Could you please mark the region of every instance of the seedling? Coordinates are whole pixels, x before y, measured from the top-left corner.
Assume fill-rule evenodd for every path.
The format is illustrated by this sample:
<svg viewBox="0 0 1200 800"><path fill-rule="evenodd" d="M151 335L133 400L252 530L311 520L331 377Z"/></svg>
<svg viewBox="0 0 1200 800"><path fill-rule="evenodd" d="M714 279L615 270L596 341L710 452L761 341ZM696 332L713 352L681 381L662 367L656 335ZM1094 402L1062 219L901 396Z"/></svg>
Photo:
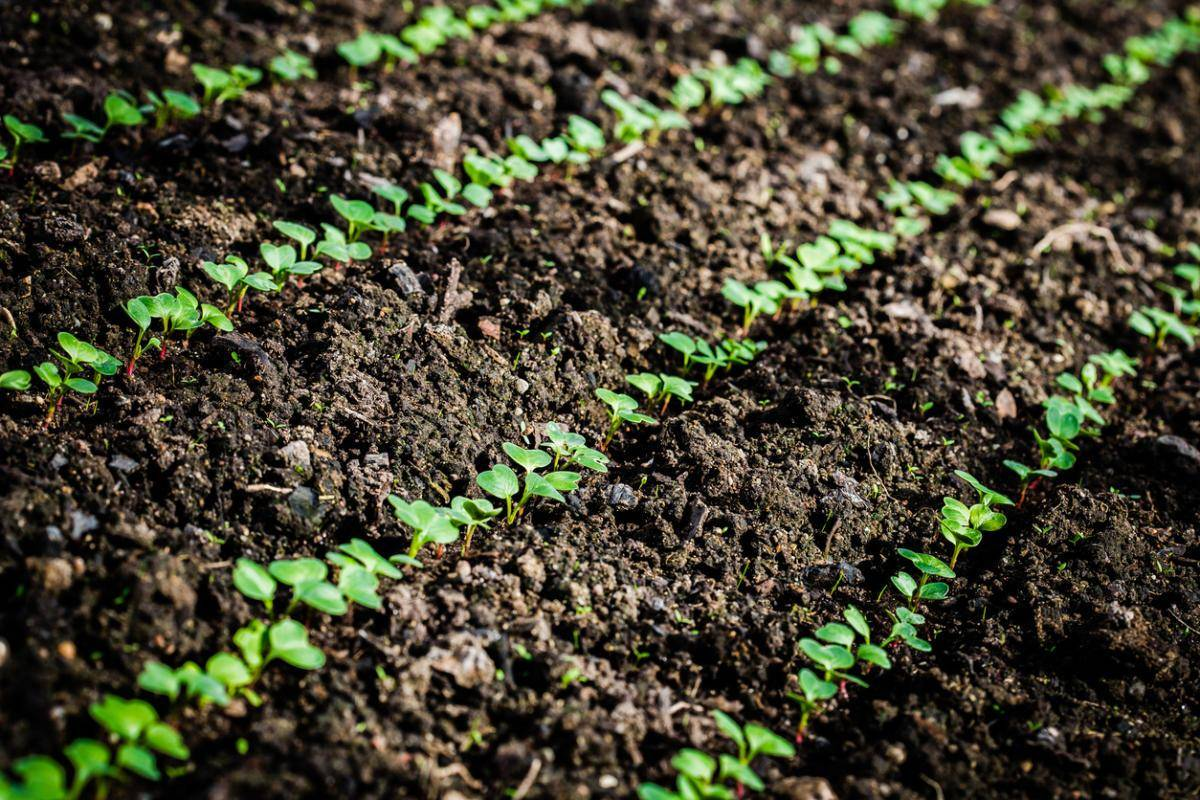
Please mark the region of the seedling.
<svg viewBox="0 0 1200 800"><path fill-rule="evenodd" d="M939 522L941 533L955 547L948 567L953 570L961 553L980 544L985 532L999 530L1008 522L1004 514L993 510L994 505L1014 505L1010 499L985 487L968 473L958 470L954 473L974 488L979 496L979 502L969 506L950 496L942 498L944 503Z"/></svg>
<svg viewBox="0 0 1200 800"><path fill-rule="evenodd" d="M346 236L341 230L327 223L321 223L323 238L318 242L314 251L316 255L324 256L340 263L349 263L356 260L365 260L371 257L372 253L371 248L365 243L360 241L352 242L347 241Z"/></svg>
<svg viewBox="0 0 1200 800"><path fill-rule="evenodd" d="M162 91L161 95L152 91L146 91L148 103L141 109L142 113L150 113L154 115L156 130L164 127L170 122L190 119L198 115L202 107L192 95L168 89Z"/></svg>
<svg viewBox="0 0 1200 800"><path fill-rule="evenodd" d="M566 503L562 492L575 491L582 477L578 472L556 470L541 474L536 471L552 465L552 457L543 451L526 449L506 441L501 448L524 472L524 483L507 464L497 463L492 468L476 476L476 482L485 493L505 502L506 520L510 525L522 513L527 503L536 496L560 503Z"/></svg>
<svg viewBox="0 0 1200 800"><path fill-rule="evenodd" d="M670 762L677 772L675 792L653 783L642 783L637 790L639 800L697 800L702 797L729 800L741 796L746 789L757 792L765 791L765 785L751 765L760 756L793 758L796 750L791 743L763 726L753 724L741 725L728 715L716 709L712 714L717 728L736 745L737 756L722 752L716 759L698 749L686 748L678 752Z"/></svg>
<svg viewBox="0 0 1200 800"><path fill-rule="evenodd" d="M349 243L357 242L362 233L370 229L370 224L376 212L374 207L368 202L361 200L349 200L337 194L330 196L330 200L337 213L347 222L347 228L345 234L345 241Z"/></svg>
<svg viewBox="0 0 1200 800"><path fill-rule="evenodd" d="M91 704L89 710L92 718L104 728L116 747L115 766L155 782L161 778L156 753L178 760L187 760L190 753L177 730L160 720L153 706L141 700L127 700L108 693L102 700Z"/></svg>
<svg viewBox="0 0 1200 800"><path fill-rule="evenodd" d="M601 473L607 472L609 458L601 452L587 446L586 438L580 434L571 432L553 421L546 425L547 440L541 445L553 455L552 470L557 470L560 465L575 465Z"/></svg>
<svg viewBox="0 0 1200 800"><path fill-rule="evenodd" d="M11 152L7 154L7 165L12 173L17 163L20 150L23 145L43 142L47 140L41 128L33 124L23 122L13 115L4 115L3 120L5 126L13 140L13 146ZM6 155L0 154L0 160Z"/></svg>
<svg viewBox="0 0 1200 800"><path fill-rule="evenodd" d="M250 289L266 292L278 291L281 285L271 273L261 272L250 273L248 264L240 256L229 254L223 263L217 263L206 261L202 263L202 268L209 277L227 289L227 302L224 313L227 317L236 311L241 313L245 296ZM287 250L292 250L292 262L295 262L295 253L290 246L285 246ZM264 243L263 247L273 247ZM313 262L302 262L309 265Z"/></svg>
<svg viewBox="0 0 1200 800"><path fill-rule="evenodd" d="M649 101L637 96L627 99L614 90L608 89L601 93L601 100L615 112L617 121L614 131L619 140L627 143L641 140L649 133L652 142L663 131L675 129L685 129L691 126L686 118L676 111L661 109Z"/></svg>
<svg viewBox="0 0 1200 800"><path fill-rule="evenodd" d="M272 58L269 64L270 71L280 80L286 82L293 82L302 79L315 80L318 76L310 58L287 48L283 53Z"/></svg>
<svg viewBox="0 0 1200 800"><path fill-rule="evenodd" d="M452 498L448 513L452 521L460 527L465 528L465 532L461 555L465 557L468 553L474 532L477 528L490 529L490 521L502 513L500 509L495 508L491 502L483 498L470 498L457 496Z"/></svg>
<svg viewBox="0 0 1200 800"><path fill-rule="evenodd" d="M614 392L602 387L595 389L595 394L607 407L610 423L603 442L602 449L607 449L612 440L623 424L638 425L653 425L658 423L653 417L637 411L638 403L635 398L625 394Z"/></svg>
<svg viewBox="0 0 1200 800"><path fill-rule="evenodd" d="M705 372L703 381L706 385L720 368L728 370L735 365L748 365L766 348L766 343L759 341L725 339L716 348L703 339L695 338L681 332L671 332L659 335L660 341L680 353L683 359L683 369L686 374L694 363L704 367Z"/></svg>
<svg viewBox="0 0 1200 800"><path fill-rule="evenodd" d="M248 88L258 83L262 77L261 70L243 65L235 65L227 71L200 64L192 64L193 75L203 88L203 105L221 104L226 101L240 98Z"/></svg>
<svg viewBox="0 0 1200 800"><path fill-rule="evenodd" d="M662 373L639 373L626 376L626 381L647 395L648 402L652 404L660 400L662 404L660 414L664 414L672 399L677 399L681 404L693 402L692 390L696 387L697 383L683 378Z"/></svg>
<svg viewBox="0 0 1200 800"><path fill-rule="evenodd" d="M388 499L398 520L413 529L413 538L404 563L420 566L417 556L422 547L427 544L444 545L452 543L459 539L459 531L454 519L443 509L437 508L422 500L408 503L392 493Z"/></svg>
<svg viewBox="0 0 1200 800"><path fill-rule="evenodd" d="M1200 327L1186 323L1175 313L1162 308L1143 306L1130 316L1129 325L1133 330L1151 340L1156 349L1162 348L1168 337L1177 338L1189 348L1193 347L1197 336L1200 336Z"/></svg>
<svg viewBox="0 0 1200 800"><path fill-rule="evenodd" d="M731 278L727 278L722 289L722 294L729 302L743 309L742 333L748 333L753 322L762 314L774 315L781 309L777 300L769 293L760 292L756 288L752 289L741 282Z"/></svg>
<svg viewBox="0 0 1200 800"><path fill-rule="evenodd" d="M945 599L949 593L949 585L941 581L929 582L930 577L935 577L951 579L955 577L954 571L946 564L939 559L929 554L915 552L901 547L897 553L911 562L920 573L920 579L916 580L905 571L901 571L892 576L891 581L893 585L908 601L908 611L915 612L922 601L933 601Z"/></svg>
<svg viewBox="0 0 1200 800"><path fill-rule="evenodd" d="M140 296L132 299L125 304L124 309L139 330L126 373L131 376L136 361L142 356L144 344L159 347L160 359L166 357L167 342L173 333L183 333L187 340L206 323L222 331L230 331L234 328L227 316L219 309L206 303L200 303L192 293L182 287L176 287L175 294L163 293L153 296ZM161 322L161 338L155 337L148 343L144 343L144 338L155 318Z"/></svg>
<svg viewBox="0 0 1200 800"><path fill-rule="evenodd" d="M313 261L303 261L298 259L296 250L290 245L276 246L265 242L260 244L260 253L270 270L270 274L276 287L281 287L287 280L289 276L306 276L314 274L323 268L321 264ZM247 276L244 280L248 280L251 276ZM260 287L251 285L253 289Z"/></svg>
<svg viewBox="0 0 1200 800"><path fill-rule="evenodd" d="M310 228L301 224L284 220L277 220L273 222L273 227L282 234L298 244L298 260L303 261L307 260L308 248L316 242L316 233Z"/></svg>

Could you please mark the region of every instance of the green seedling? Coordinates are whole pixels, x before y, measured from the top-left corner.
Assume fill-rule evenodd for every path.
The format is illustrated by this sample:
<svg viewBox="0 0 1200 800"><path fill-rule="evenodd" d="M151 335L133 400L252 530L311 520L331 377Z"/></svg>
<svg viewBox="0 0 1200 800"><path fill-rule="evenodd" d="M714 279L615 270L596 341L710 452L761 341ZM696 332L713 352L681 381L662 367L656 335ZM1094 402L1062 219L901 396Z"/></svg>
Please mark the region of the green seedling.
<svg viewBox="0 0 1200 800"><path fill-rule="evenodd" d="M489 529L491 520L500 515L502 511L494 506L491 502L483 498L470 498L457 496L452 499L447 513L452 521L458 526L465 529L461 555L465 557L468 553L475 530L479 528Z"/></svg>
<svg viewBox="0 0 1200 800"><path fill-rule="evenodd" d="M337 552L328 552L326 556L327 560L342 569L362 568L374 575L398 580L403 577L401 571L390 561L379 553L366 541L358 538L353 538L350 542L340 545Z"/></svg>
<svg viewBox="0 0 1200 800"><path fill-rule="evenodd" d="M895 0L895 7L900 13L912 16L924 22L932 22L936 20L940 11L946 4L947 0Z"/></svg>
<svg viewBox="0 0 1200 800"><path fill-rule="evenodd" d="M748 365L766 348L766 343L761 341L727 339L714 347L704 340L681 332L670 332L659 335L660 341L680 353L683 359L683 369L686 374L693 364L701 365L705 371L703 382L707 384L719 369L729 370L734 365Z"/></svg>
<svg viewBox="0 0 1200 800"><path fill-rule="evenodd" d="M206 323L221 331L230 331L234 328L227 316L219 309L206 303L200 303L192 293L182 287L176 287L175 294L162 293L152 296L140 296L132 299L125 304L124 309L139 331L135 341L133 353L128 363L126 373L131 376L136 361L142 356L144 344L159 347L159 358L165 360L168 340L174 333L183 333L187 340ZM156 318L161 323L161 338L155 337L148 343L144 343L144 338Z"/></svg>
<svg viewBox="0 0 1200 800"><path fill-rule="evenodd" d="M601 94L601 100L617 115L617 122L613 132L618 140L628 143L643 140L648 134L652 143L662 131L675 129L687 129L690 125L685 117L676 111L661 109L649 101L637 96L627 99L613 89L606 89Z"/></svg>
<svg viewBox="0 0 1200 800"><path fill-rule="evenodd" d="M203 88L203 105L219 105L226 101L240 98L248 89L262 80L262 71L256 68L240 65L233 66L228 71L199 64L192 64L193 75Z"/></svg>
<svg viewBox="0 0 1200 800"><path fill-rule="evenodd" d="M652 425L657 424L656 420L651 416L638 412L638 403L635 398L625 394L615 392L599 386L595 391L595 395L606 405L609 416L609 426L602 444L602 450L607 448L623 424L638 425Z"/></svg>
<svg viewBox="0 0 1200 800"><path fill-rule="evenodd" d="M250 289L265 292L279 291L281 285L272 274L262 271L251 273L247 262L237 255L229 254L223 263L217 263L206 261L201 264L206 275L227 289L227 301L224 312L227 317L236 311L241 313L245 296ZM264 243L263 247L273 247ZM294 264L294 250L292 252ZM302 262L308 264L313 262Z"/></svg>
<svg viewBox="0 0 1200 800"><path fill-rule="evenodd" d="M862 48L869 48L893 43L897 34L903 29L903 24L877 11L863 11L848 22L849 36Z"/></svg>
<svg viewBox="0 0 1200 800"><path fill-rule="evenodd" d="M677 772L675 791L650 783L640 784L637 791L640 800L697 800L701 798L713 798L717 800L732 800L743 795L745 790L757 792L765 791L765 784L751 765L760 755L781 758L795 757L795 748L791 743L763 726L753 724L741 725L726 713L716 710L712 715L718 729L733 742L737 749L737 755L722 753L715 759L701 751L690 748L683 749L672 758L671 765Z"/></svg>
<svg viewBox="0 0 1200 800"><path fill-rule="evenodd" d="M272 225L276 230L298 244L298 259L303 262L307 259L308 248L316 242L317 238L315 231L305 225L284 220L275 220Z"/></svg>
<svg viewBox="0 0 1200 800"><path fill-rule="evenodd" d="M90 715L108 734L111 741L117 748L114 762L117 767L149 780L157 781L162 777L157 762L157 755L164 755L175 760L188 760L190 753L177 730L161 720L152 705L140 700L127 700L107 693L103 699L88 706Z"/></svg>
<svg viewBox="0 0 1200 800"><path fill-rule="evenodd" d="M1175 313L1159 307L1143 306L1130 316L1129 325L1133 330L1151 340L1156 349L1162 348L1169 336L1181 341L1189 348L1194 347L1196 338L1200 333L1200 328L1184 321Z"/></svg>
<svg viewBox="0 0 1200 800"><path fill-rule="evenodd" d="M506 441L501 448L524 472L524 482L507 464L497 463L489 470L476 475L476 482L485 493L505 502L506 520L510 525L523 512L526 505L534 496L565 504L564 492L572 492L578 487L581 477L578 472L556 470L542 474L537 471L552 465L552 456L542 451L527 449Z"/></svg>
<svg viewBox="0 0 1200 800"><path fill-rule="evenodd" d="M992 508L998 505L1014 505L1010 499L985 487L968 473L957 469L955 474L975 489L979 496L979 502L969 506L952 497L944 497L939 524L941 534L955 547L948 567L953 570L961 553L980 544L984 533L999 530L1008 522L1006 516Z"/></svg>
<svg viewBox="0 0 1200 800"><path fill-rule="evenodd" d="M350 200L335 194L329 198L336 212L346 221L345 241L351 243L357 242L362 233L370 229L370 224L376 213L375 208L368 202L361 200Z"/></svg>
<svg viewBox="0 0 1200 800"><path fill-rule="evenodd" d="M161 94L151 91L146 92L147 104L141 108L142 113L154 114L155 129L162 129L170 122L186 120L196 117L202 111L199 103L192 95L168 89L163 90Z"/></svg>
<svg viewBox="0 0 1200 800"><path fill-rule="evenodd" d="M270 274L276 287L282 286L290 276L297 276L301 277L314 274L324 268L318 262L298 260L297 251L290 245L277 246L265 242L260 244L260 254L270 270Z"/></svg>
<svg viewBox="0 0 1200 800"><path fill-rule="evenodd" d="M443 509L437 508L422 500L409 503L392 494L387 497L397 519L413 529L413 538L407 555L402 562L415 566L422 566L417 559L418 552L427 544L442 545L450 544L459 539L459 529L452 517Z"/></svg>
<svg viewBox="0 0 1200 800"><path fill-rule="evenodd" d="M743 309L742 329L744 334L748 333L754 321L762 314L774 315L781 309L777 300L768 293L761 292L747 286L743 283L731 278L727 278L722 289L722 295L730 302L736 306Z"/></svg>
<svg viewBox="0 0 1200 800"><path fill-rule="evenodd" d="M558 470L560 464L564 466L575 465L597 472L604 473L608 471L609 458L603 453L587 446L587 440L583 435L571 432L555 422L548 422L545 431L547 439L542 444L553 456L551 470Z"/></svg>
<svg viewBox="0 0 1200 800"><path fill-rule="evenodd" d="M317 73L310 58L287 48L283 53L273 57L269 63L269 70L279 80L285 82L293 82L303 79L313 80L317 79Z"/></svg>
<svg viewBox="0 0 1200 800"><path fill-rule="evenodd" d="M245 665L250 669L252 676L251 685L255 684L266 666L277 660L306 671L320 669L325 663L325 654L310 642L308 630L296 620L286 618L269 625L260 620L254 620L234 633L233 640Z"/></svg>
<svg viewBox="0 0 1200 800"><path fill-rule="evenodd" d="M323 238L318 242L314 251L316 255L327 257L335 262L348 264L352 261L369 259L372 254L371 248L365 243L360 241L348 242L346 235L339 229L327 223L321 223Z"/></svg>
<svg viewBox="0 0 1200 800"><path fill-rule="evenodd" d="M892 576L891 581L893 585L908 601L908 611L915 612L922 601L933 601L945 599L949 593L949 585L942 581L928 582L931 577L953 579L956 575L951 568L939 559L929 554L915 552L901 547L897 553L912 562L920 574L921 579L917 580L903 570Z"/></svg>
<svg viewBox="0 0 1200 800"><path fill-rule="evenodd" d="M15 391L25 391L30 388L32 379L30 372L23 370L11 370L0 374L0 389Z"/></svg>
<svg viewBox="0 0 1200 800"><path fill-rule="evenodd" d="M10 168L10 174L15 168L22 145L44 142L48 141L41 128L33 124L23 122L13 115L4 115L3 120L5 126L13 140L13 146L11 152L7 152L7 160L5 164ZM0 155L0 160L4 159L6 155Z"/></svg>
<svg viewBox="0 0 1200 800"><path fill-rule="evenodd" d="M201 707L210 704L226 707L234 696L243 695L253 706L261 705L262 699L251 689L256 677L243 659L234 654L222 652L210 657L203 668L195 662L187 662L176 670L156 661L147 662L138 677L138 686L145 691L166 697L173 702L182 699L197 702Z"/></svg>
<svg viewBox="0 0 1200 800"><path fill-rule="evenodd" d="M917 635L919 626L925 623L925 616L900 605L888 614L893 624L888 637L881 643L882 647L902 643L914 650L921 652L930 652L932 648L931 644Z"/></svg>
<svg viewBox="0 0 1200 800"><path fill-rule="evenodd" d="M647 395L647 400L651 405L661 400L660 415L666 412L667 408L672 399L678 400L681 405L693 401L692 391L698 384L680 377L661 373L639 373L625 376L627 382Z"/></svg>

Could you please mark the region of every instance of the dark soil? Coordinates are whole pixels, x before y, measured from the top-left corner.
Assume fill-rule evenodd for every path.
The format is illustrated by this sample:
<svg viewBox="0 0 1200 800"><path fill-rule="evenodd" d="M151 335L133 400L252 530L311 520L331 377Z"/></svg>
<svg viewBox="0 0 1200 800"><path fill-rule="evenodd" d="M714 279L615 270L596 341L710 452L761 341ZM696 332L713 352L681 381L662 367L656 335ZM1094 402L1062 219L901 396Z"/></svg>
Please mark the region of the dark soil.
<svg viewBox="0 0 1200 800"><path fill-rule="evenodd" d="M588 480L567 507L541 507L522 524L479 535L469 558L451 549L387 591L384 612L308 619L330 662L321 672L268 671L264 707L176 711L194 758L173 781L125 790L143 797L502 797L526 781L528 798L630 797L639 780L669 781L669 757L682 746L725 749L708 715L714 707L785 732L796 726L794 642L852 601L884 626L878 597L902 547L937 546L936 513L958 467L1011 492L1003 458L1031 458L1030 427L1056 374L1117 345L1143 357L1140 378L1124 385L1107 429L1062 481L1037 486L1003 530L963 560L958 592L932 614L933 654L898 654L897 666L816 719L796 758L762 765L772 797L1196 797L1200 789L1200 454L1200 355L1174 347L1150 354L1123 323L1176 262L1163 249L1200 239L1200 60L1194 54L1155 74L1122 116L1070 127L924 235L803 314L758 323L753 333L771 344L759 361L702 389L694 405L616 440L611 473ZM655 336L664 329L730 335L738 322L719 292L724 278L763 279L759 233L802 242L839 215L871 227L886 219L874 197L890 177L923 178L963 131L988 125L1021 88L1103 81L1102 55L1182 9L1181 3L999 0L988 10L958 5L839 73L779 82L757 101L721 111L629 158L545 173L479 213L404 235L379 257L252 301L233 335L203 336L101 389L97 414L69 402L48 431L33 393L0 396L0 765L96 732L85 706L106 690L128 695L145 660L204 660L254 613L229 582L234 559L315 555L358 535L391 554L408 543L383 501L388 493L434 501L465 491L506 440L536 442L548 420L596 435L605 421L592 389L619 386L625 372L672 365ZM3 369L40 361L61 329L125 356L131 337L118 304L136 294L204 284L199 262L254 249L274 220L329 221L328 193L365 195L364 174L411 184L472 146L487 149L513 134L550 135L574 112L607 119L597 95L608 84L658 98L676 74L722 50L731 58L782 43L792 22L842 22L863 6L850 2L608 3L550 14L449 49L367 86L353 86L331 48L361 25L392 31L409 18L398 3L343 0L306 13L289 3L117 3L0 4L0 109L57 131L60 111L95 114L107 90L188 86L188 63L265 62L281 46L320 41L320 81L266 87L168 134L121 134L98 146L35 146L0 184L0 299L20 334L0 342ZM1080 237L1040 256L1031 250L1050 230L1080 219L1112 232L1120 260L1102 238ZM446 304L456 261L467 296Z"/></svg>

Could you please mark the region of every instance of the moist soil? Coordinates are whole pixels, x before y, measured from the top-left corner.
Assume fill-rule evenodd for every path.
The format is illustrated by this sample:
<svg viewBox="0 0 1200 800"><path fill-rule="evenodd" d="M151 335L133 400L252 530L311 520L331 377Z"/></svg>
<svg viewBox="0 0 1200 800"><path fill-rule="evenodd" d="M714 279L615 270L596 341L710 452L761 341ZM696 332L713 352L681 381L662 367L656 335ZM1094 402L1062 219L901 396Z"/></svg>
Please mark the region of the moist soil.
<svg viewBox="0 0 1200 800"><path fill-rule="evenodd" d="M727 749L708 713L717 708L791 735L798 641L853 601L881 631L896 547L940 548L936 519L943 494L965 497L955 467L1015 494L1004 458L1033 459L1031 427L1056 375L1118 345L1142 359L1139 377L1122 385L1102 438L1085 444L1076 470L1032 489L1005 528L963 559L953 597L929 611L933 653L895 652L896 666L818 716L794 759L762 762L768 796L788 798L1195 797L1200 788L1200 537L1200 356L1177 345L1151 352L1123 323L1176 262L1166 248L1200 240L1200 60L1189 54L1145 85L1122 115L1069 126L919 236L807 309L754 324L764 355L698 389L695 402L613 442L609 473L587 478L566 506L538 506L519 523L480 533L466 558L453 546L386 587L383 612L305 617L329 662L321 671L267 670L263 706L172 710L194 757L167 782L118 788L119 797L630 797L639 781L671 782L670 758L680 748ZM315 556L358 536L387 554L406 550L408 535L390 515L386 494L444 502L500 457L501 441L536 443L550 420L595 437L606 424L594 387L620 387L627 372L675 368L656 335L672 328L710 337L735 333L739 320L719 294L724 278L765 279L759 235L804 242L840 215L872 228L887 222L875 195L893 178L922 179L963 130L984 129L1021 89L1103 81L1102 55L1181 10L1180 3L998 2L986 9L957 5L833 74L776 81L761 99L695 116L695 130L513 187L489 209L399 236L372 258L251 299L230 335L203 334L101 387L96 411L69 400L48 429L37 394L0 396L0 764L96 733L86 705L108 690L130 697L143 662L205 660L256 612L230 585L234 559ZM27 148L13 174L0 177L0 301L17 328L0 342L4 369L39 362L62 329L125 357L132 337L118 304L137 294L208 285L198 265L233 251L250 257L276 218L330 222L329 193L364 196L369 175L411 185L475 147L487 152L514 134L552 135L573 112L609 121L598 92L609 86L661 99L675 76L721 52L731 59L782 44L792 23L842 23L863 6L844 2L599 2L495 30L391 74L350 77L331 49L358 29L397 30L412 16L400 4L341 0L304 12L291 3L147 4L119 1L0 7L0 109L57 131L63 110L95 116L106 91L190 87L188 64L265 63L280 47L315 48L320 80L256 87L241 100L165 131L123 131L96 146L61 141ZM1035 253L1045 235L1080 220L1094 226Z"/></svg>

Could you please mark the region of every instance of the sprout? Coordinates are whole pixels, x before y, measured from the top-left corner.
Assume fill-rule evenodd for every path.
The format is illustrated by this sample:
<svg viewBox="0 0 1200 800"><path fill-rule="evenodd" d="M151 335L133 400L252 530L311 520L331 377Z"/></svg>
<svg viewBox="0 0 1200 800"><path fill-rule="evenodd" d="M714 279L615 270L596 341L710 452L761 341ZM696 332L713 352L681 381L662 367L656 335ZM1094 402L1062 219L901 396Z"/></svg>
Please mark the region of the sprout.
<svg viewBox="0 0 1200 800"><path fill-rule="evenodd" d="M308 247L316 242L316 233L311 228L298 223L282 220L273 221L273 227L282 234L297 243L299 247L298 255L299 261L304 261L307 257Z"/></svg>
<svg viewBox="0 0 1200 800"><path fill-rule="evenodd" d="M316 80L317 74L310 58L287 48L283 53L272 58L269 64L269 70L280 80L286 82L293 82L302 79Z"/></svg>
<svg viewBox="0 0 1200 800"><path fill-rule="evenodd" d="M200 105L192 95L172 90L164 90L160 95L152 91L145 92L149 103L141 111L154 114L156 130L166 126L169 122L189 119L198 115L201 110Z"/></svg>
<svg viewBox="0 0 1200 800"><path fill-rule="evenodd" d="M524 472L524 482L507 464L497 463L492 468L476 476L476 482L485 493L505 502L506 520L510 525L522 513L527 503L535 496L565 504L565 498L562 493L573 491L577 488L581 477L579 473L567 471L551 471L542 475L536 471L551 465L552 459L550 455L540 450L530 450L506 441L501 448Z"/></svg>
<svg viewBox="0 0 1200 800"><path fill-rule="evenodd" d="M764 313L772 315L780 311L780 306L776 298L769 292L762 292L747 286L741 282L731 278L727 278L722 289L722 294L729 302L743 309L742 331L747 334L751 326L756 319Z"/></svg>
<svg viewBox="0 0 1200 800"><path fill-rule="evenodd" d="M156 753L178 760L187 760L190 753L177 730L160 720L153 706L141 700L127 700L108 693L103 699L90 705L89 711L93 719L103 727L117 744L115 763L120 768L150 780L159 780L162 776L157 764Z"/></svg>
<svg viewBox="0 0 1200 800"><path fill-rule="evenodd" d="M125 304L124 309L139 331L134 344L134 351L128 363L126 374L131 375L136 362L142 355L144 345L160 347L160 358L165 358L168 340L173 333L183 333L188 339L205 324L210 325L222 331L229 331L233 329L232 323L220 309L206 303L200 303L192 293L182 287L176 287L175 294L163 293L153 296L140 296L132 299ZM156 337L146 344L143 340L155 319L161 322L161 339Z"/></svg>
<svg viewBox="0 0 1200 800"><path fill-rule="evenodd" d="M13 140L13 147L10 154L7 150L0 154L0 162L7 156L6 163L11 172L16 166L20 150L23 145L47 141L42 129L35 125L23 122L13 115L4 115L3 120L4 124Z"/></svg>
<svg viewBox="0 0 1200 800"><path fill-rule="evenodd" d="M1189 348L1194 347L1196 338L1200 333L1200 327L1186 323L1175 313L1162 308L1143 306L1130 316L1129 325L1134 331L1152 340L1155 348L1162 348L1168 336L1177 338Z"/></svg>
<svg viewBox="0 0 1200 800"><path fill-rule="evenodd" d="M227 289L227 302L224 315L231 315L235 309L240 313L245 296L250 289L267 292L278 291L281 285L271 273L261 272L250 273L248 264L241 257L229 254L223 263L217 263L206 261L202 263L202 268L209 277ZM294 264L294 250L292 254ZM272 247L264 244L263 247ZM309 264L313 262L303 262Z"/></svg>
<svg viewBox="0 0 1200 800"><path fill-rule="evenodd" d="M680 377L659 373L640 373L626 376L626 381L647 395L649 404L662 400L660 414L665 412L671 400L676 398L681 404L693 401L692 390L697 386L696 382L690 381Z"/></svg>
<svg viewBox="0 0 1200 800"><path fill-rule="evenodd" d="M602 387L595 389L595 394L607 407L610 423L601 448L606 449L623 424L640 425L652 425L657 424L653 417L637 411L638 403L634 397L621 393L617 393Z"/></svg>
<svg viewBox="0 0 1200 800"><path fill-rule="evenodd" d="M422 500L418 500L410 503L393 494L389 494L387 500L393 507L396 518L413 529L413 538L405 561L415 566L421 566L416 558L421 548L427 544L446 545L459 539L459 530L452 518L442 509L437 508Z"/></svg>
<svg viewBox="0 0 1200 800"><path fill-rule="evenodd" d="M242 65L235 65L227 71L200 64L192 64L192 71L194 76L204 89L202 101L204 105L220 104L226 101L240 98L250 86L257 84L262 78L262 70Z"/></svg>
<svg viewBox="0 0 1200 800"><path fill-rule="evenodd" d="M916 567L920 574L919 580L915 579L906 572L901 571L892 576L891 581L893 585L908 601L908 610L914 612L922 601L942 600L949 595L949 585L940 581L929 583L930 576L951 579L955 577L953 569L939 559L929 554L915 552L901 547L897 553L907 559Z"/></svg>
<svg viewBox="0 0 1200 800"><path fill-rule="evenodd" d="M490 521L502 513L500 509L495 508L491 502L483 498L470 498L457 496L452 499L448 512L450 519L458 526L466 529L461 554L466 557L475 530L479 528L490 529Z"/></svg>

